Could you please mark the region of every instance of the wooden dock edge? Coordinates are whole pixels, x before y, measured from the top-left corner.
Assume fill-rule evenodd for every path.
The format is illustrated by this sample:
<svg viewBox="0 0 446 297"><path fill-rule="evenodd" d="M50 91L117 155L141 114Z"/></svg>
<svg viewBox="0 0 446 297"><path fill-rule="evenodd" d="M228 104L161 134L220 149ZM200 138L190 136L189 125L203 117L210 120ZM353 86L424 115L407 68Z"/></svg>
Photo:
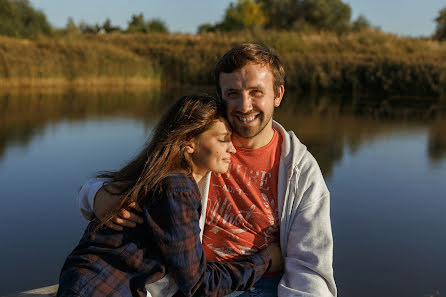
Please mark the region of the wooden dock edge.
<svg viewBox="0 0 446 297"><path fill-rule="evenodd" d="M51 285L53 286L49 286L37 289L26 291L16 294L8 295L4 297L47 297L52 296L50 297L56 296L57 291L58 289L58 285Z"/></svg>

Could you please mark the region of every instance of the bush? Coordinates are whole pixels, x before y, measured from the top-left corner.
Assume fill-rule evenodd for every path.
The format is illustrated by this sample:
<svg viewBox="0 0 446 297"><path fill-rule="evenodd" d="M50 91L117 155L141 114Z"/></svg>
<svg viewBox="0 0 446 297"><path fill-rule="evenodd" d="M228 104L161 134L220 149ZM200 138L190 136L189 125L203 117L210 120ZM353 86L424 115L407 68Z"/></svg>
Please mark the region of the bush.
<svg viewBox="0 0 446 297"><path fill-rule="evenodd" d="M0 35L4 35L16 37L33 38L43 35L50 35L52 30L51 27L43 13L32 8L28 0L0 0Z"/></svg>

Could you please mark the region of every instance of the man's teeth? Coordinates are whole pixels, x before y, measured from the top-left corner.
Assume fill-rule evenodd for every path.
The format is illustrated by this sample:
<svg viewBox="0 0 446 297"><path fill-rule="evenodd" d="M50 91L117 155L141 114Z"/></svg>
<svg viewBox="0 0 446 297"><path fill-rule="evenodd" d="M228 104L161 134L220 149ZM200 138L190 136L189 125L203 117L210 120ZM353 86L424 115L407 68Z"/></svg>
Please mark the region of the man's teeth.
<svg viewBox="0 0 446 297"><path fill-rule="evenodd" d="M253 121L255 118L255 116L251 116L249 117L238 117L240 121L245 122Z"/></svg>

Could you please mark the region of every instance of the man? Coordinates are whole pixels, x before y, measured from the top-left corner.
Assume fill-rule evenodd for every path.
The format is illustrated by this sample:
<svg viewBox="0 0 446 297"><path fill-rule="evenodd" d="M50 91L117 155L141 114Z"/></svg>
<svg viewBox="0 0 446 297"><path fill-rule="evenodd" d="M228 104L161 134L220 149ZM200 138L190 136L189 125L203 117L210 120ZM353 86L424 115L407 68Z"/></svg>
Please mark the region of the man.
<svg viewBox="0 0 446 297"><path fill-rule="evenodd" d="M254 285L254 292L241 292L239 296L258 294L265 296L336 296L336 287L334 282L332 266L332 253L333 247L329 209L329 193L317 163L292 132L288 132L279 124L272 119L275 108L279 106L284 94L284 69L279 59L271 50L255 44L242 44L230 50L218 62L215 68L217 95L226 102L228 120L233 130L232 140L237 152L232 156L229 172L219 175L212 174L208 196L204 198L203 206L206 210L206 220L203 232L203 248L208 260L222 261L239 258L256 252L279 240L284 261L283 273L268 275ZM84 185L80 195L81 208L85 212L91 212L91 205L94 204L94 212L98 217L111 207L111 200L100 198L106 195L100 190L94 202L96 191L101 187L100 182ZM109 227L133 226L140 218L123 209L121 218ZM201 186L207 196L206 185Z"/></svg>

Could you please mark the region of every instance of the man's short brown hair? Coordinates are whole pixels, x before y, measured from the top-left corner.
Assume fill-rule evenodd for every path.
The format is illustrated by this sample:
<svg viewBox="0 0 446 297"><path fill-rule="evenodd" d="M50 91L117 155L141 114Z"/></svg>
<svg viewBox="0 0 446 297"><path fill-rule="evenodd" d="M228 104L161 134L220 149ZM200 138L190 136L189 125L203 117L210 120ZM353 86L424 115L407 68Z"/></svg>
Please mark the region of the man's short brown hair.
<svg viewBox="0 0 446 297"><path fill-rule="evenodd" d="M272 49L257 44L249 43L244 43L233 48L223 55L223 56L217 63L214 70L214 74L218 96L219 95L222 99L221 88L219 81L220 73L231 73L236 70L240 69L250 63L265 65L269 67L273 75L273 86L275 94L277 94L279 87L285 83L285 72L283 66L278 57Z"/></svg>

